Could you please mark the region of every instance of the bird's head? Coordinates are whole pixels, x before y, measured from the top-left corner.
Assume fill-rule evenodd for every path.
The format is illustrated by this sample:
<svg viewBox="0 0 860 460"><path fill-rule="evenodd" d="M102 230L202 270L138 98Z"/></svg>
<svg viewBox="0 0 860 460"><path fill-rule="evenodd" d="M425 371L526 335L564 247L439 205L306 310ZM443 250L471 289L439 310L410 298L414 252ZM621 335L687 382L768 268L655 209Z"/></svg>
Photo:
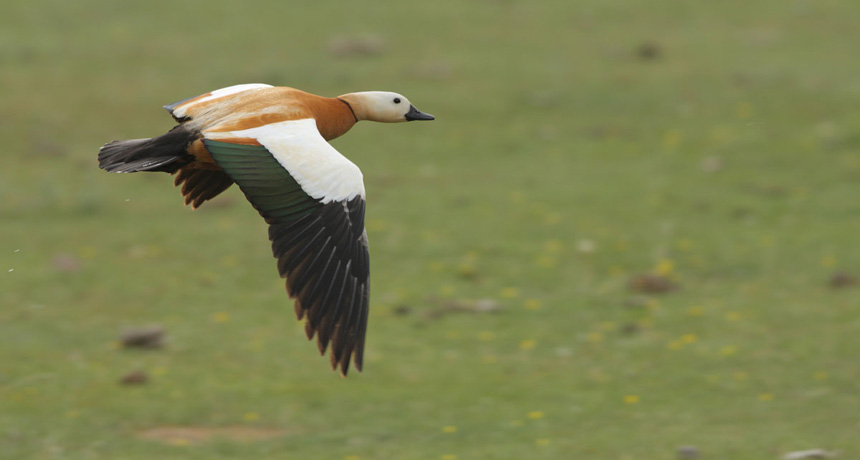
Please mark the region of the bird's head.
<svg viewBox="0 0 860 460"><path fill-rule="evenodd" d="M418 120L434 120L435 116L419 111L405 97L397 93L378 91L350 93L338 97L349 104L358 120L367 120L381 122L398 122Z"/></svg>

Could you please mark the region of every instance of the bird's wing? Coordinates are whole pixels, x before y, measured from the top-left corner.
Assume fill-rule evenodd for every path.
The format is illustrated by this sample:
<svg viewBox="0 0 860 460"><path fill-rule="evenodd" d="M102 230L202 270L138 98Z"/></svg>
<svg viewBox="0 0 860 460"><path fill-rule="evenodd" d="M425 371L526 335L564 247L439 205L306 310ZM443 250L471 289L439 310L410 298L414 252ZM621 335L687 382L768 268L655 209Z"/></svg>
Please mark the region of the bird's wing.
<svg viewBox="0 0 860 460"><path fill-rule="evenodd" d="M330 342L332 367L346 375L352 354L356 369L361 370L369 303L369 264L368 243L364 225L365 202L362 175L359 169L323 139L312 118L274 123L240 131L204 132L204 144L216 162L239 186L247 198L269 224L269 236L281 276L286 278L287 293L294 299L298 319L306 318L306 332L310 340L316 334L320 352L324 353Z"/></svg>
<svg viewBox="0 0 860 460"><path fill-rule="evenodd" d="M235 94L247 91L264 88L271 88L272 85L255 83L253 84L241 84L223 88L207 93L163 106L178 122L182 122L194 117L197 110L205 107L209 101L211 101Z"/></svg>
<svg viewBox="0 0 860 460"><path fill-rule="evenodd" d="M201 205L206 201L211 199L223 192L233 184L233 181L227 174L220 170L216 170L189 168L180 168L177 173L174 183L175 186L181 186L181 193L185 200L185 204L190 205L195 209Z"/></svg>

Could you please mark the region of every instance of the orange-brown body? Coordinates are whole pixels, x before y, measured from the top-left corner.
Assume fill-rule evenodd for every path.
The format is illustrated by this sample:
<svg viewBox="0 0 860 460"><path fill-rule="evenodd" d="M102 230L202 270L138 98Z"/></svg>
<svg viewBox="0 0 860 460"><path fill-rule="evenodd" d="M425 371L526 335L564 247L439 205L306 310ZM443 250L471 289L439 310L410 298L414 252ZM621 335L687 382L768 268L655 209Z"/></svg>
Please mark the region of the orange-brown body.
<svg viewBox="0 0 860 460"><path fill-rule="evenodd" d="M273 87L237 93L233 95L197 102L212 94L207 93L184 102L176 108L185 107L183 122L191 129L200 133L200 137L189 144L187 151L195 160L179 168L174 185L183 184L182 193L188 203L195 207L200 204L192 192L215 180L225 180L220 174L221 169L215 162L201 141L205 133L239 131L282 121L312 118L316 121L317 128L325 140L332 140L346 133L357 121L351 106L344 99L319 96L288 87ZM250 145L260 145L254 138L226 138L221 141ZM208 173L195 172L199 170L212 172Z"/></svg>
<svg viewBox="0 0 860 460"><path fill-rule="evenodd" d="M273 87L244 92L198 103L194 102L207 96L203 95L183 103L194 105L188 109L186 116L192 118L187 123L203 132L214 132L237 131L282 121L314 118L321 135L327 140L335 139L347 132L356 123L356 118L348 103L339 98L322 97L288 87Z"/></svg>

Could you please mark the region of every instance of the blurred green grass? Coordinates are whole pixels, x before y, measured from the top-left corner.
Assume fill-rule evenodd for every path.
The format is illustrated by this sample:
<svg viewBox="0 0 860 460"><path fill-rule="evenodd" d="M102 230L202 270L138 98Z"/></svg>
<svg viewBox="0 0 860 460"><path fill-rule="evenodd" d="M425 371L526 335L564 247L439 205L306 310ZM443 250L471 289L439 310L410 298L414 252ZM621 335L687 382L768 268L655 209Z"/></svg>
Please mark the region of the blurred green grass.
<svg viewBox="0 0 860 460"><path fill-rule="evenodd" d="M6 5L0 23L0 138L5 143L0 187L0 457L32 459L161 458L458 458L670 458L678 445L696 445L706 458L769 459L787 451L821 447L859 455L860 303L857 289L832 290L826 282L835 271L860 272L860 133L857 6L835 1L689 3L674 1L545 2L493 1L346 5L332 2L261 2L22 2ZM286 85L325 95L377 88L401 92L438 121L401 126L361 124L334 145L363 169L368 193L373 285L366 372L341 380L306 340L277 277L262 221L235 190L191 213L166 175L109 175L96 168L96 149L108 140L156 135L172 126L161 105L220 87L247 81ZM257 441L140 439L142 430L171 427L282 429L282 436ZM170 344L160 351L138 352L118 349L115 341L122 328L153 323L166 327ZM656 270L673 277L681 289L668 294L641 296L626 289L632 275ZM330 44L367 36L383 41L382 50L370 55L338 55ZM446 304L492 298L503 308L494 314L438 314ZM122 375L140 369L151 375L148 385L119 386Z"/></svg>

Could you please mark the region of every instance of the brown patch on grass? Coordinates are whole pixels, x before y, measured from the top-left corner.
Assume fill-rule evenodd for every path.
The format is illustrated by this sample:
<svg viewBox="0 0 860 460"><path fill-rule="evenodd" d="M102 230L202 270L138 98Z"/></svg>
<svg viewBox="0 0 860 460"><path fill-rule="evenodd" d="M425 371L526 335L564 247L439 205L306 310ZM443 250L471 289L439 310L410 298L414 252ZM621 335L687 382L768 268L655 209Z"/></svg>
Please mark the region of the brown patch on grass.
<svg viewBox="0 0 860 460"><path fill-rule="evenodd" d="M154 325L152 326L131 328L123 331L120 337L120 342L124 348L146 348L151 349L160 348L164 345L165 331L161 326Z"/></svg>
<svg viewBox="0 0 860 460"><path fill-rule="evenodd" d="M80 259L77 257L69 254L59 253L52 258L51 263L54 269L60 272L71 273L80 271L82 266Z"/></svg>
<svg viewBox="0 0 860 460"><path fill-rule="evenodd" d="M148 383L149 379L148 375L142 371L134 371L127 374L120 379L120 383L126 385L138 385Z"/></svg>
<svg viewBox="0 0 860 460"><path fill-rule="evenodd" d="M628 285L629 289L636 292L651 293L667 293L675 290L679 287L665 276L650 274L642 274L632 277Z"/></svg>
<svg viewBox="0 0 860 460"><path fill-rule="evenodd" d="M211 427L177 426L164 426L143 430L136 433L139 438L169 444L180 445L205 443L217 439L225 439L237 442L250 442L276 438L288 434L288 430L276 428L237 426Z"/></svg>
<svg viewBox="0 0 860 460"><path fill-rule="evenodd" d="M856 286L860 286L860 277L852 274L842 272L838 272L833 274L830 279L830 286L836 289Z"/></svg>
<svg viewBox="0 0 860 460"><path fill-rule="evenodd" d="M651 41L647 41L640 44L636 49L635 53L637 57L643 60L654 60L660 58L662 54L662 47L658 43Z"/></svg>

